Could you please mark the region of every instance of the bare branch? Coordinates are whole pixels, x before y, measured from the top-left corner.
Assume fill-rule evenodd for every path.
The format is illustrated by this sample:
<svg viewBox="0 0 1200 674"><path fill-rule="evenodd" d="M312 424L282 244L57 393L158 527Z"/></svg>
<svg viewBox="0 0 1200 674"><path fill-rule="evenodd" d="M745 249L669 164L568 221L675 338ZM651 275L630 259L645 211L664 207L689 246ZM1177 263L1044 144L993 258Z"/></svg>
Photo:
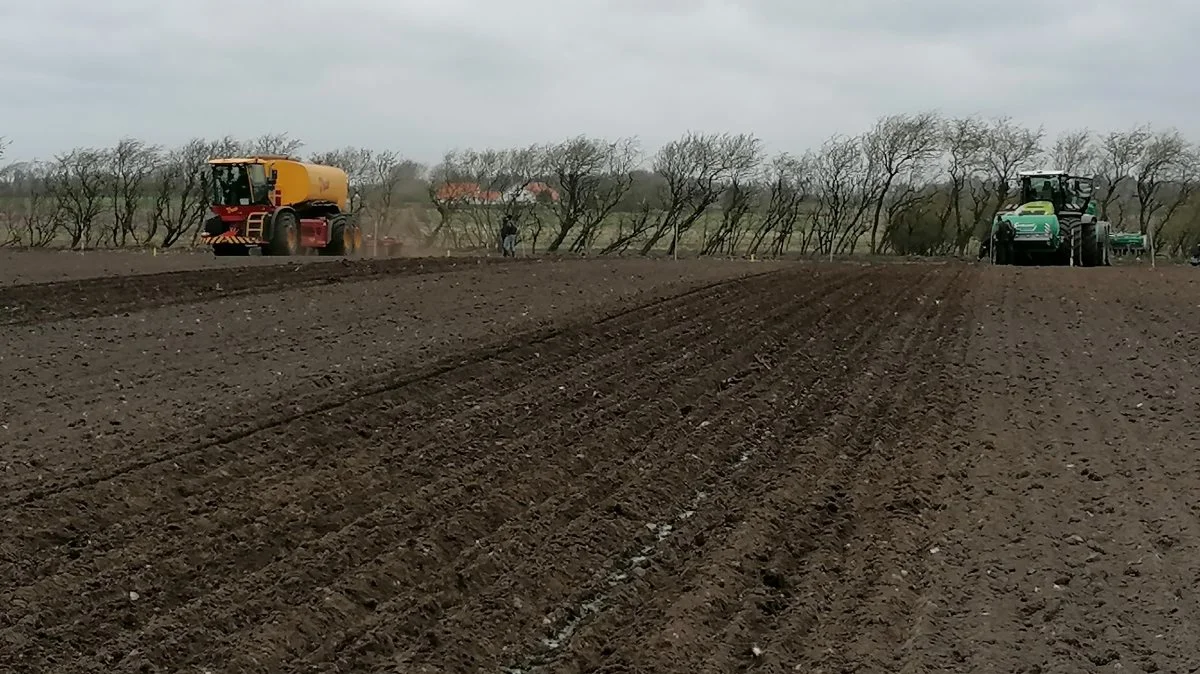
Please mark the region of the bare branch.
<svg viewBox="0 0 1200 674"><path fill-rule="evenodd" d="M1050 159L1054 168L1065 171L1073 175L1093 177L1099 173L1101 161L1099 146L1093 133L1086 129L1064 132L1057 138L1050 152Z"/></svg>
<svg viewBox="0 0 1200 674"><path fill-rule="evenodd" d="M1018 126L1008 118L1001 118L993 121L988 130L981 158L984 166L994 183L995 197L995 206L986 221L991 220L1003 205L1020 170L1031 167L1032 162L1041 156L1043 152L1041 145L1045 134L1043 128L1031 129Z"/></svg>
<svg viewBox="0 0 1200 674"><path fill-rule="evenodd" d="M193 139L184 146L170 151L163 156L152 180L155 184L154 202L151 206L149 229L146 236L146 242L156 241L160 230L162 234L161 245L165 248L169 248L185 237L198 231L209 204L209 175L206 160L211 156L224 155L227 148L222 141L210 143L200 139Z"/></svg>
<svg viewBox="0 0 1200 674"><path fill-rule="evenodd" d="M898 176L914 171L937 157L940 150L941 133L940 119L936 113L925 112L914 115L894 115L882 118L864 138L863 145L869 161L881 176L881 182L876 190L870 237L870 250L873 254L878 252L878 235L887 196Z"/></svg>
<svg viewBox="0 0 1200 674"><path fill-rule="evenodd" d="M157 167L160 160L160 148L146 145L143 141L124 137L107 155L109 162L112 216L113 220L110 232L111 243L115 246L126 246L131 239L138 244L145 242L139 234L136 220L144 200L144 183Z"/></svg>
<svg viewBox="0 0 1200 674"><path fill-rule="evenodd" d="M264 134L250 141L239 144L246 154L277 155L295 156L304 145L302 141L291 138L288 133L273 133L271 134Z"/></svg>
<svg viewBox="0 0 1200 674"><path fill-rule="evenodd" d="M648 254L661 239L669 233L685 234L720 198L727 188L735 182L745 183L761 167L764 157L761 140L749 134L727 134L711 135L688 133L683 137L664 146L655 157L653 168L665 181L664 192L661 196L664 208L641 248L641 254ZM604 252L619 250L630 243L629 234L625 234L609 245ZM667 254L674 253L677 242L673 234Z"/></svg>
<svg viewBox="0 0 1200 674"><path fill-rule="evenodd" d="M629 191L633 181L633 171L640 157L640 148L635 138L621 139L614 142L580 136L551 147L546 151L544 169L555 191L551 206L557 216L558 228L547 248L550 252L558 250L572 231L582 228L574 241L582 241L603 222Z"/></svg>
<svg viewBox="0 0 1200 674"><path fill-rule="evenodd" d="M102 211L107 177L106 172L106 151L93 148L82 148L55 157L55 169L49 178L50 191L56 201L58 213L62 218L63 229L69 234L71 248L87 248L93 243L92 234L93 224Z"/></svg>

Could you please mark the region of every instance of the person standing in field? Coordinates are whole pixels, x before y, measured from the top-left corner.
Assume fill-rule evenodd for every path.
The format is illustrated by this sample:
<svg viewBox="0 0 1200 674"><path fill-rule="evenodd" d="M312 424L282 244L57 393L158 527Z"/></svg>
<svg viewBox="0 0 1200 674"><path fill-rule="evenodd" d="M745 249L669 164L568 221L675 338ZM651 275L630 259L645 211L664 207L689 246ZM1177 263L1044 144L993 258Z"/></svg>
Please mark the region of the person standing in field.
<svg viewBox="0 0 1200 674"><path fill-rule="evenodd" d="M502 253L504 257L510 257L515 256L516 241L518 230L513 216L507 215L504 219L500 230Z"/></svg>

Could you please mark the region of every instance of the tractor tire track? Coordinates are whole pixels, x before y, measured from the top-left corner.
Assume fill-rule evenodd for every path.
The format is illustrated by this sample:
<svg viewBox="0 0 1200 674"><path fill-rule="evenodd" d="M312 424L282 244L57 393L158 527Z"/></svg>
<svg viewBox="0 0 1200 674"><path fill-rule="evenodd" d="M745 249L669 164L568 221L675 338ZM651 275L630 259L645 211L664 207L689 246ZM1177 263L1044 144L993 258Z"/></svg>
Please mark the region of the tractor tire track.
<svg viewBox="0 0 1200 674"><path fill-rule="evenodd" d="M411 259L311 261L264 266L176 271L47 282L0 287L0 326L22 326L140 311L153 308L208 301L216 297L225 298L266 294L284 290L374 279L379 277L430 274L478 267L482 265L527 265L535 260L528 258L513 260L498 258L415 258Z"/></svg>
<svg viewBox="0 0 1200 674"><path fill-rule="evenodd" d="M796 410L796 417L780 422L781 451L762 454L761 460L734 474L683 521L639 581L618 597L623 607L638 607L631 621L619 610L578 631L569 647L555 658L536 661L537 668L517 667L513 671L572 671L605 665L604 671L620 671L624 668L680 671L729 671L754 663L754 638L769 636L772 616L782 620L802 596L806 607L814 600L803 592L806 582L825 580L819 559L824 553L839 554L854 520L853 474L887 427L877 420L889 404L913 402L892 396L890 385L901 381L905 368L892 360L910 355L911 350L889 348L892 333L907 336L907 348L926 336L916 329L931 317L903 311L912 305L924 278L903 284L910 289L903 297L872 297L888 313L873 318L882 330L871 335L849 361L854 364L820 394L814 410ZM827 413L835 414L828 427L820 421ZM886 364L871 355L888 356Z"/></svg>
<svg viewBox="0 0 1200 674"><path fill-rule="evenodd" d="M483 360L473 360L468 363L469 367L461 365L438 370L451 378L438 382L441 386L432 389L444 398L425 407L425 411L449 404L462 393L461 387L474 380L473 385L481 392L495 389L499 381L517 374L517 381L525 380L535 382L525 387L544 385L539 379L546 376L552 376L554 371L565 372L578 365L570 360L570 356L579 348L587 350L601 349L599 353L606 354L607 361L604 365L616 365L618 360L622 360L620 345L626 343L615 335L583 336L582 328L578 327L571 330L555 332L544 337L547 341L559 334L558 343L563 344L567 351L560 353L549 352L541 359L532 357L540 345L526 343L518 351L500 352L506 358L525 357L525 377L517 367L515 372L510 369L499 368L486 359L496 359L497 353L491 352L479 355ZM255 450L247 452L238 447L229 447L232 443L243 440L253 440L254 436L249 434L233 438L220 446L222 452L226 452L228 460L241 461L258 461L259 466L250 465L234 474L231 470L209 472L219 467L219 461L188 466L189 471L195 471L197 481L185 489L189 493L197 494L191 507L186 510L192 519L205 522L210 532L232 524L236 527L239 521L246 523L237 534L252 534L257 541L262 533L262 522L248 519L237 510L229 509L226 499L214 498L209 488L219 492L230 488L219 483L237 485L256 478L256 471L270 461L272 456L279 457L280 451L272 451L272 446L280 446L285 455L291 454L285 448L294 442L315 442L317 447L329 446L329 442L337 440L329 435L322 436L319 427L309 433L301 427L299 438L294 433L278 438L270 438L267 445L261 441L249 444ZM616 324L615 329L631 337L644 338L642 334L647 322L663 322L662 309L673 305L678 308L706 304L719 308L723 306L722 299L735 285L715 284L707 288L691 291L671 300L653 303L639 310L628 310L601 320L599 324L607 324L610 320L625 319L623 323ZM97 594L95 600L101 602L94 610L100 615L120 607L120 593L113 593L110 586L105 594L106 580L102 578L88 581ZM200 578L193 578L181 584L183 591L175 589L176 594L170 594L171 588L165 588L159 600L172 601L187 601L191 593L204 588L192 586ZM437 428L418 431L417 436L409 435L409 440L433 441L439 433ZM172 504L173 494L157 494L160 500L158 508L147 508L148 513L160 512ZM262 564L268 562L271 555L256 550L246 558L245 563ZM164 566L166 574L175 574L175 578L186 579L187 569L180 569L175 563ZM141 474L135 481L130 475L128 489L139 485L152 485L157 481ZM126 508L145 508L147 503L126 497L124 502ZM205 513L219 507L218 513L224 517L224 521L214 522ZM363 448L374 446L377 441L389 442L397 439L382 436L377 439L373 438ZM322 529L334 530L342 524L342 519L325 523ZM434 383L429 377L423 377L416 381L405 382L414 385L418 383L428 386ZM185 537L190 533L176 526L176 532L170 536ZM680 322L671 319L667 313L667 323L673 331ZM426 472L412 474L410 479L422 479L430 474ZM120 516L130 513L112 513L111 522L122 521ZM427 458L431 467L438 464L437 457L433 456ZM490 376L497 384L489 385L487 378L480 380L479 376ZM162 479L172 480L169 469L161 475ZM353 410L348 413L351 419L356 418L360 410ZM486 416L489 411L485 409L476 413L475 417ZM145 496L152 498L156 496L152 486ZM339 410L345 405L333 405L327 411ZM30 566L40 572L46 571L35 563ZM397 387L391 384L386 391L393 392ZM135 620L127 626L134 627L141 621ZM119 545L121 539L113 538L113 545ZM72 598L72 603L78 605L78 598ZM449 451L457 448L453 445L449 445ZM222 576L213 575L209 578L217 579ZM95 554L104 553L101 548ZM114 493L120 493L119 489L114 489ZM126 530L124 525L118 532ZM459 415L457 421L464 421ZM605 347L604 342L612 342ZM69 579L73 574L65 574Z"/></svg>
<svg viewBox="0 0 1200 674"><path fill-rule="evenodd" d="M795 297L796 303L779 302L777 293L762 301L773 303L786 320L768 322L768 333L738 341L736 350L726 341L727 353L707 366L717 371L706 374L699 389L687 378L668 389L671 400L690 399L688 435L713 436L691 455L674 452L671 442L679 433L673 414L653 426L620 427L590 439L578 449L588 456L608 446L645 448L611 466L601 466L585 477L578 493L560 488L560 498L547 502L527 519L509 522L503 529L478 540L470 555L458 555L442 575L377 609L354 635L312 654L305 660L312 667L333 657L340 668L360 669L389 656L394 624L418 624L414 637L433 630L420 644L445 644L444 634L462 628L500 642L508 637L485 631L504 624L510 631L537 627L552 606L567 599L576 584L609 561L625 556L625 549L658 507L672 507L654 497L671 488L688 488L688 474L708 469L710 451L723 452L722 438L734 436L744 428L742 408L725 404L731 399L755 395L760 380L752 376L763 367L762 359L775 351L792 332L816 330L841 317L836 305L840 298L851 298L866 279L861 277L851 287L831 289L820 285L813 301ZM412 609L415 599L432 595L442 597L434 614ZM504 617L479 616L483 606L502 612ZM720 325L739 325L736 315L719 318ZM666 380L647 376L638 381L650 386ZM504 598L531 597L515 607ZM583 547L564 549L563 540ZM651 410L651 415L669 413L669 409ZM435 648L440 657L454 655ZM468 625L459 625L465 618L474 621ZM797 305L813 309L796 312ZM464 667L487 666L476 662ZM727 341L729 332L719 332ZM517 578L521 587L511 587ZM410 666L409 657L400 656Z"/></svg>

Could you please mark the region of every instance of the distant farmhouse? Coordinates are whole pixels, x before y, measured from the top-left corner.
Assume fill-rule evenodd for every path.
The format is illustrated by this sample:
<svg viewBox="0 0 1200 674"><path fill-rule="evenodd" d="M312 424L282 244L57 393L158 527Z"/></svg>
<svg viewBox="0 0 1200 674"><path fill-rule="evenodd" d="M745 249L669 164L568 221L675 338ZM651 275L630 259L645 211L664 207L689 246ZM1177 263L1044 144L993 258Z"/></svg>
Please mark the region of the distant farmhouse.
<svg viewBox="0 0 1200 674"><path fill-rule="evenodd" d="M473 205L498 205L508 203L534 203L540 201L558 202L560 197L556 189L543 182L532 182L523 186L517 186L504 191L484 190L476 183L446 183L436 191L436 200L446 202L450 201Z"/></svg>

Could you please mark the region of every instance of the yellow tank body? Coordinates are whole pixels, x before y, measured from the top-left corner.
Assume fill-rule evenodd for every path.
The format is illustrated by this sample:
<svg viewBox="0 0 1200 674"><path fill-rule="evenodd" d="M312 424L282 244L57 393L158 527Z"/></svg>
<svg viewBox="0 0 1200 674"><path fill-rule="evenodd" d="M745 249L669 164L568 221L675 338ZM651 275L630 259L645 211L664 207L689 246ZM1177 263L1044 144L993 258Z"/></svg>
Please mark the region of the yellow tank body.
<svg viewBox="0 0 1200 674"><path fill-rule="evenodd" d="M339 168L306 163L288 159L263 159L268 176L273 169L278 173L276 187L281 193L281 205L292 205L307 201L322 200L336 203L340 211L346 212L349 188L347 174Z"/></svg>

